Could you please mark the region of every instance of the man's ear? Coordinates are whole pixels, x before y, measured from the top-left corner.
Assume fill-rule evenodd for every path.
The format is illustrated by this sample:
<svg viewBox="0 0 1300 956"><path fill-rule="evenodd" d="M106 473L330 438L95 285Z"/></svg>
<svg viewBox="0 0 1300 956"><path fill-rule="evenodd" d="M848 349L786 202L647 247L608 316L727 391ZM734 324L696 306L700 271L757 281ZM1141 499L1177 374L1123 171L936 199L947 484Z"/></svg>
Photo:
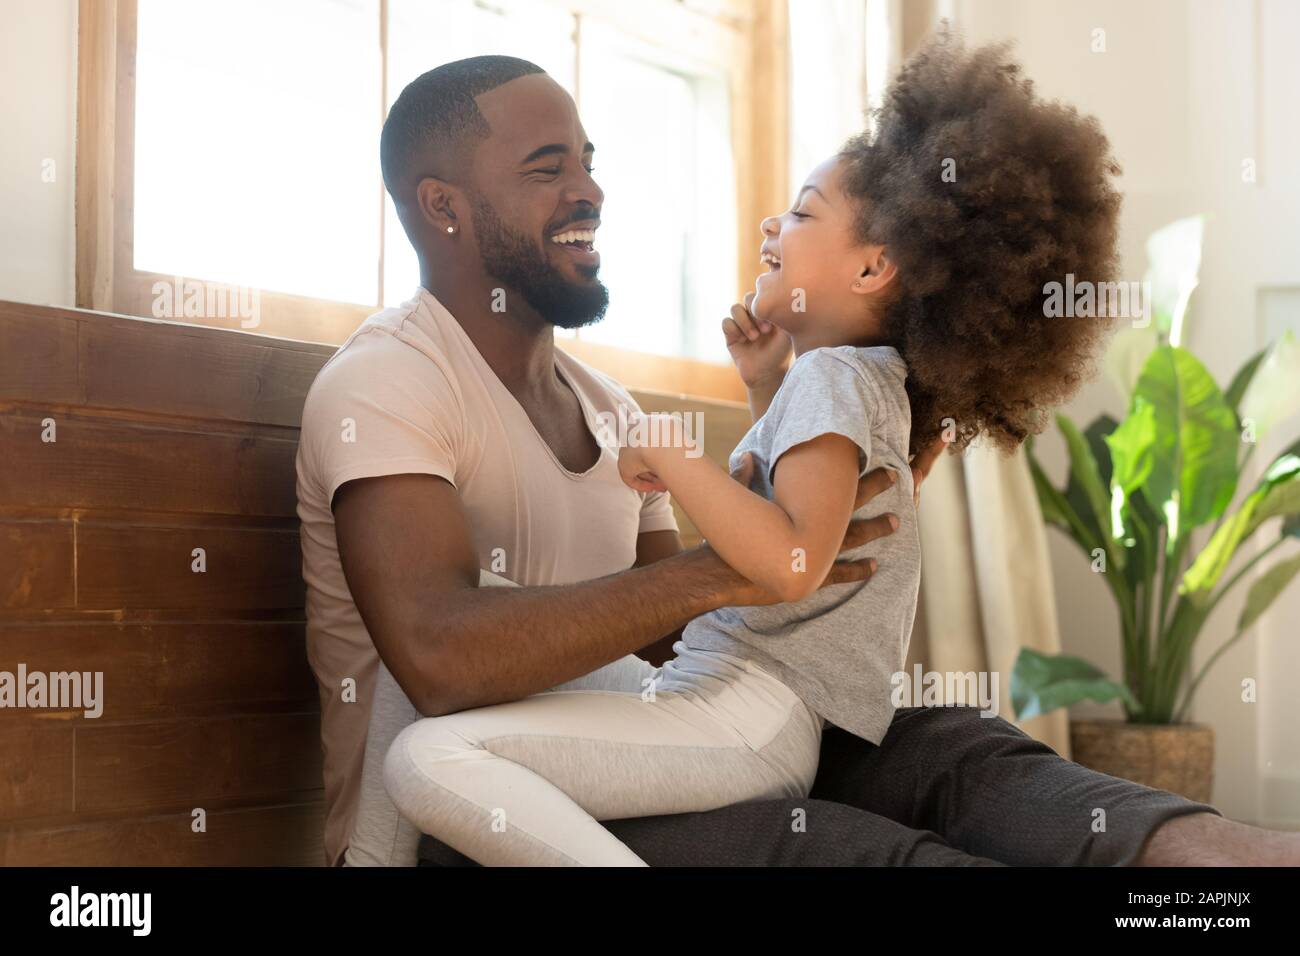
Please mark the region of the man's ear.
<svg viewBox="0 0 1300 956"><path fill-rule="evenodd" d="M884 247L878 245L865 248L867 254L862 262L861 269L852 284L851 289L856 294L868 294L880 292L890 285L897 273L897 268Z"/></svg>
<svg viewBox="0 0 1300 956"><path fill-rule="evenodd" d="M452 234L460 232L461 224L456 212L457 207L464 208L463 197L458 189L445 181L432 177L426 177L417 184L416 191L417 206L422 220L430 225L435 233Z"/></svg>

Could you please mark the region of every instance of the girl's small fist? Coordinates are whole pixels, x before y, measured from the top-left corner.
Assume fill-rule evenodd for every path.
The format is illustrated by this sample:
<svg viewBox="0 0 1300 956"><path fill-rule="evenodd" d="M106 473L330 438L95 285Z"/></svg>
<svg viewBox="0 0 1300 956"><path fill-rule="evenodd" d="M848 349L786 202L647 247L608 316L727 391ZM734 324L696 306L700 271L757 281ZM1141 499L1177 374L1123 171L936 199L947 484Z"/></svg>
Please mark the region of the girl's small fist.
<svg viewBox="0 0 1300 956"><path fill-rule="evenodd" d="M731 315L722 321L722 329L729 352L738 371L747 387L753 387L779 377L786 361L792 350L792 343L789 335L768 321L755 317L751 310L755 293L749 292L742 302L732 306Z"/></svg>
<svg viewBox="0 0 1300 956"><path fill-rule="evenodd" d="M643 493L658 491L667 491L667 487L651 469L646 459L644 447L623 444L619 451L618 468L623 482L636 491Z"/></svg>

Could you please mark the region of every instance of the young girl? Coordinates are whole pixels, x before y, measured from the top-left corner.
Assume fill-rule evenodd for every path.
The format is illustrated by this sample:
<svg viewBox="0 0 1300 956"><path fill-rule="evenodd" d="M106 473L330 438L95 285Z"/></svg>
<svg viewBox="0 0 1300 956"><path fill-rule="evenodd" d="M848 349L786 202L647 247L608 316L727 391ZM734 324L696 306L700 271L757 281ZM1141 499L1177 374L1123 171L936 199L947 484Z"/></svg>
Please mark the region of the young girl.
<svg viewBox="0 0 1300 956"><path fill-rule="evenodd" d="M385 785L401 812L421 829L482 864L643 865L599 820L706 810L743 801L807 795L813 785L825 721L878 744L892 721L891 679L904 665L916 604L920 559L909 458L944 433L960 448L981 434L1006 451L1043 426L1046 411L1074 391L1108 328L1106 321L1045 318L1042 292L1047 282L1112 280L1119 199L1108 179L1117 171L1097 124L1062 105L1041 103L1000 47L968 52L942 33L900 73L871 133L860 135L812 172L787 212L763 221L760 255L768 270L724 327L756 421L732 456L752 455L755 474L746 488L707 458L691 456L673 418L661 418L654 447L623 447L618 465L626 483L640 491L669 489L714 549L739 572L783 600L771 606L723 608L690 622L662 669L630 657L601 670L602 681L418 722L399 735L385 760ZM879 563L871 581L819 589L853 516L859 476L884 465L898 480L872 507L898 516L896 533L844 555Z"/></svg>

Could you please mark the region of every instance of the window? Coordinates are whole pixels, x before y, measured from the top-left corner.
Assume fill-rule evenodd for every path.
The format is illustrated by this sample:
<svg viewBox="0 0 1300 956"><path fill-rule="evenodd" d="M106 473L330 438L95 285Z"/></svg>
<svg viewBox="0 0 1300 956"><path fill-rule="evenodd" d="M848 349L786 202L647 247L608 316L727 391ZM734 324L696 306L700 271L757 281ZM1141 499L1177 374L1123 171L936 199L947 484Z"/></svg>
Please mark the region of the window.
<svg viewBox="0 0 1300 956"><path fill-rule="evenodd" d="M598 148L598 179L607 196L601 230L602 268L612 301L606 320L579 333L589 340L664 354L682 354L721 361L727 358L717 327L734 297L736 242L735 180L725 74L668 54L597 23L583 30L580 107L585 125Z"/></svg>
<svg viewBox="0 0 1300 956"><path fill-rule="evenodd" d="M381 95L377 0L224 0L220 3L139 0L135 115L135 268L171 276L194 276L242 286L352 303L374 304L380 233L374 184L377 162L376 107Z"/></svg>
<svg viewBox="0 0 1300 956"><path fill-rule="evenodd" d="M717 323L758 272L755 225L786 202L785 0L649 0L634 5L610 0L188 0L82 0L79 56L78 305L130 314L156 315L156 285L179 279L260 294L259 333L329 342L340 342L370 311L407 299L420 281L414 257L382 185L378 161L379 132L386 110L409 80L443 62L484 52L509 53L535 61L573 94L597 151L597 179L607 195L599 243L611 304L604 322L566 335L568 347L632 385L739 398L733 374L709 371L727 360ZM182 320L245 328L238 317L206 316Z"/></svg>

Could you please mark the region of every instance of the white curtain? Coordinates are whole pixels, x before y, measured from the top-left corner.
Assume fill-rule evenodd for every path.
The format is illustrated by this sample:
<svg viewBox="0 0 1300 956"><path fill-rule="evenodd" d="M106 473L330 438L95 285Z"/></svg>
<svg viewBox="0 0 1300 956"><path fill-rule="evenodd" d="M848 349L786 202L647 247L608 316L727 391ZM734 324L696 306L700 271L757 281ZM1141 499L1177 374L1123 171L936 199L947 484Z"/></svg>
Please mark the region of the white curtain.
<svg viewBox="0 0 1300 956"><path fill-rule="evenodd" d="M919 520L923 553L920 601L907 666L909 676L915 664L938 673L996 673L998 677L998 714L1069 759L1068 713L1063 709L1022 722L1015 720L1010 701L1010 678L1016 657L1023 646L1048 654L1061 653L1060 638L1045 528L1023 451L1009 458L986 448L974 447L965 456L942 456L923 487Z"/></svg>
<svg viewBox="0 0 1300 956"><path fill-rule="evenodd" d="M789 0L788 9L790 44L790 170L796 187L816 165L836 151L848 137L864 129L867 108L879 105L882 92L899 65L902 45L901 0Z"/></svg>

